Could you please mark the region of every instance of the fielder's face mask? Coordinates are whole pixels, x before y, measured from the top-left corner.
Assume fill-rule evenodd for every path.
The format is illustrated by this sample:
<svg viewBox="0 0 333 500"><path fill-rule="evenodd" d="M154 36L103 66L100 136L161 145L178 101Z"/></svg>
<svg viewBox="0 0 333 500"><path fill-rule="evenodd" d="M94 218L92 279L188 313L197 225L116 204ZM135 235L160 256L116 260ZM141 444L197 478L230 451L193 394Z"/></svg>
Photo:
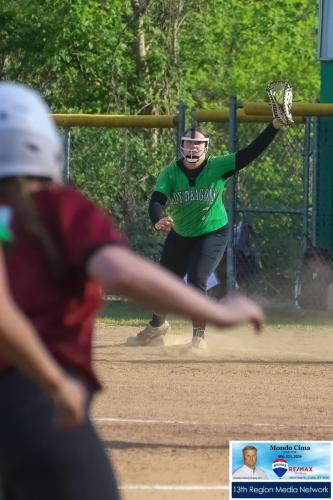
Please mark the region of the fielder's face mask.
<svg viewBox="0 0 333 500"><path fill-rule="evenodd" d="M208 151L209 143L209 137L204 137L202 133L191 128L191 135L186 135L181 138L181 145L180 149L182 157L189 163L197 163L202 157L207 155Z"/></svg>

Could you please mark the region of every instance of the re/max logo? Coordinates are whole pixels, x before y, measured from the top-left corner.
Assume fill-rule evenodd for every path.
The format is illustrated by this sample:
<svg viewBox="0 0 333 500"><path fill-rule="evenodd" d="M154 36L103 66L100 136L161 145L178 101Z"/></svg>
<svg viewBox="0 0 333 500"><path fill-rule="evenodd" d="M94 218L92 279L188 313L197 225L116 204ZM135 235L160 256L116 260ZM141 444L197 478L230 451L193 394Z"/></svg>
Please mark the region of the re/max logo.
<svg viewBox="0 0 333 500"><path fill-rule="evenodd" d="M298 467L294 466L289 466L288 470L290 471L288 472L313 472L313 467L311 466L302 466Z"/></svg>

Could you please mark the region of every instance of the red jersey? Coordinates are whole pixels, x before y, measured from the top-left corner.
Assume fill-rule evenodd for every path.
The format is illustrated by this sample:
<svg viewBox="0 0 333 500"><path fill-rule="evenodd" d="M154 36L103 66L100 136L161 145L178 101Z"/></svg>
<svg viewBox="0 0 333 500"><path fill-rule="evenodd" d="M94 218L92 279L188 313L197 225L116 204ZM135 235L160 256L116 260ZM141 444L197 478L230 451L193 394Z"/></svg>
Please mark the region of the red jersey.
<svg viewBox="0 0 333 500"><path fill-rule="evenodd" d="M38 191L32 194L34 202L51 237L55 243L62 257L64 272L59 279L53 278L45 252L39 240L24 229L14 213L12 228L14 235L14 243L9 250L6 260L10 287L14 298L21 309L33 323L47 347L62 365L76 368L94 385L99 385L92 368L92 336L94 323L102 301L102 292L100 284L87 276L85 266L88 258L100 247L111 244L125 244L125 240L113 222L104 212L78 191L71 187L56 186ZM0 358L0 372L11 366L4 359Z"/></svg>

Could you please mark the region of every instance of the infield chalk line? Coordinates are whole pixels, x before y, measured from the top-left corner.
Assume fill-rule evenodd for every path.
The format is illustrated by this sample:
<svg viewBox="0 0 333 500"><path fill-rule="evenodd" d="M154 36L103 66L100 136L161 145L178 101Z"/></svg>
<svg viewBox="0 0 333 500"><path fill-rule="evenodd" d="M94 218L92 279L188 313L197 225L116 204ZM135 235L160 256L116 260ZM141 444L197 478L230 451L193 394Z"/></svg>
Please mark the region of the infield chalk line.
<svg viewBox="0 0 333 500"><path fill-rule="evenodd" d="M159 425L163 424L174 425L213 426L226 426L230 427L230 425L223 422L208 422L190 421L174 420L152 419L126 418L108 417L96 417L92 419L96 422L115 423L125 423L146 424L150 424ZM234 424L238 426L255 427L271 427L273 423L253 423L246 422ZM333 424L316 424L316 428L333 428ZM297 424L297 428L302 427L304 428L313 427L313 424ZM274 424L274 427L285 428L291 427L290 425L284 424Z"/></svg>
<svg viewBox="0 0 333 500"><path fill-rule="evenodd" d="M164 485L160 484L144 485L136 484L138 485L132 484L134 485L124 485L119 487L120 490L145 491L206 491L225 491L229 490L229 486L224 484L208 485L203 485L197 484L191 485L178 485L166 484Z"/></svg>

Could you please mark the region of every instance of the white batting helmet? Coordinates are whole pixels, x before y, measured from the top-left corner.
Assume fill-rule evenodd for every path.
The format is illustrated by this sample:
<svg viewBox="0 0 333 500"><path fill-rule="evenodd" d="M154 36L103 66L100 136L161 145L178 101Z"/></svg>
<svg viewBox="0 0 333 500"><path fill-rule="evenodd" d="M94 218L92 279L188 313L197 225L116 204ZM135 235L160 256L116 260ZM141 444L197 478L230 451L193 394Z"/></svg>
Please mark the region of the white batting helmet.
<svg viewBox="0 0 333 500"><path fill-rule="evenodd" d="M38 93L25 86L10 82L0 82L0 178L15 176L31 176L48 178L58 182L62 179L64 156L62 140L52 119L49 115L49 110L45 102Z"/></svg>
<svg viewBox="0 0 333 500"><path fill-rule="evenodd" d="M181 143L180 150L182 157L191 163L197 163L203 155L206 156L208 152L209 143L209 139L201 129L192 128L187 130L181 138ZM187 144L204 144L204 149L199 155L197 151L195 151L191 148L184 148L184 144L185 140ZM202 137L196 135L198 131Z"/></svg>

